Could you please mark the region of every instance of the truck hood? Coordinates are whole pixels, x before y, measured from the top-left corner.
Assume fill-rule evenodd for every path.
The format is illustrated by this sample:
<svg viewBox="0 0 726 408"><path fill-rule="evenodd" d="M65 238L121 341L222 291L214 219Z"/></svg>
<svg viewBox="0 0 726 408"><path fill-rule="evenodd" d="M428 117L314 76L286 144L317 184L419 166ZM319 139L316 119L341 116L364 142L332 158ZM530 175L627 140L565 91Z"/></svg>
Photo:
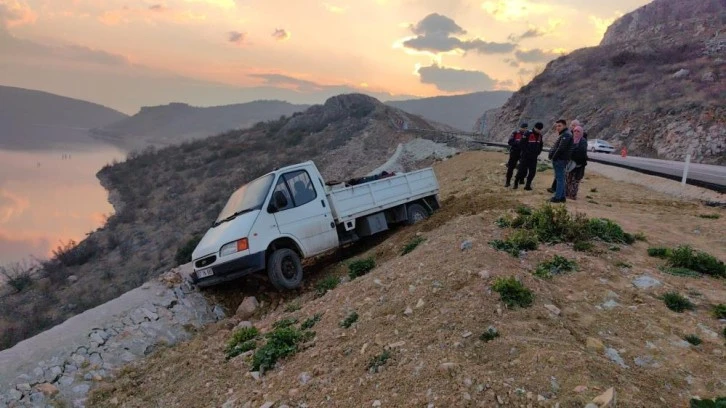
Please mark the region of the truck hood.
<svg viewBox="0 0 726 408"><path fill-rule="evenodd" d="M219 252L220 248L225 244L243 238L247 237L256 219L261 210L255 210L238 216L232 220L228 221L208 230L197 245L192 254L192 261L201 257Z"/></svg>

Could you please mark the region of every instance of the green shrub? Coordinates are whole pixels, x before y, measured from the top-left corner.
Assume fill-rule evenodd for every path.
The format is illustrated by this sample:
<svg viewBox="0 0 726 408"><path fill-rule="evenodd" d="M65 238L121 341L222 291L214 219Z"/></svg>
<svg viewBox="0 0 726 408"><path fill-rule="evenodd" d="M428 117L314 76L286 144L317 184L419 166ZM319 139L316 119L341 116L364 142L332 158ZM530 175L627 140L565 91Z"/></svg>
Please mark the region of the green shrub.
<svg viewBox="0 0 726 408"><path fill-rule="evenodd" d="M350 263L348 267L349 273L348 273L351 280L364 275L368 273L375 268L376 264L374 258L365 258L367 259L356 260Z"/></svg>
<svg viewBox="0 0 726 408"><path fill-rule="evenodd" d="M192 261L191 257L194 250L200 241L202 237L201 235L196 235L187 241L183 246L179 247L175 255L175 259L177 266L180 265L185 264Z"/></svg>
<svg viewBox="0 0 726 408"><path fill-rule="evenodd" d="M310 329L316 325L320 320L323 314L317 313L311 317L307 319L301 324L301 328L302 330L306 330Z"/></svg>
<svg viewBox="0 0 726 408"><path fill-rule="evenodd" d="M648 242L647 241L647 237L644 233L640 232L637 233L633 235L633 236L636 241Z"/></svg>
<svg viewBox="0 0 726 408"><path fill-rule="evenodd" d="M605 242L614 243L631 244L635 242L635 238L631 234L625 233L619 225L609 219L593 218L588 220L587 226L589 234L594 238L597 238Z"/></svg>
<svg viewBox="0 0 726 408"><path fill-rule="evenodd" d="M650 247L652 248L648 248L647 252L649 256L654 257L665 259L669 257L671 253L671 252L668 248L662 247Z"/></svg>
<svg viewBox="0 0 726 408"><path fill-rule="evenodd" d="M353 310L342 322L341 320L340 326L344 328L349 328L357 321L359 317L357 313Z"/></svg>
<svg viewBox="0 0 726 408"><path fill-rule="evenodd" d="M232 337L228 342L225 351L227 361L228 360L239 355L256 348L256 344L255 339L259 336L259 332L256 328L253 327L249 328L243 328L239 329L233 333Z"/></svg>
<svg viewBox="0 0 726 408"><path fill-rule="evenodd" d="M500 334L495 327L490 326L485 332L480 335L479 339L485 342L488 342L493 340L499 337L501 335Z"/></svg>
<svg viewBox="0 0 726 408"><path fill-rule="evenodd" d="M329 275L317 282L315 286L316 292L317 297L323 296L329 290L333 290L339 284L340 280L339 278L333 275Z"/></svg>
<svg viewBox="0 0 726 408"><path fill-rule="evenodd" d="M509 307L528 307L532 305L534 300L534 296L533 292L524 286L525 285L513 277L503 278L504 277L497 279L493 284L492 289L500 294L501 300Z"/></svg>
<svg viewBox="0 0 726 408"><path fill-rule="evenodd" d="M571 242L581 239L587 239L587 228L585 224L586 220L583 215L577 215L573 218L564 206L554 206L546 204L529 215L520 215L513 221L512 225L516 228L521 228L533 231L541 242L548 243Z"/></svg>
<svg viewBox="0 0 726 408"><path fill-rule="evenodd" d="M686 268L662 266L658 268L663 272L672 275L682 277L699 278L703 275L699 273Z"/></svg>
<svg viewBox="0 0 726 408"><path fill-rule="evenodd" d="M401 256L405 255L411 252L416 249L419 245L425 242L425 238L420 236L416 236L418 237L415 237L406 244L403 249L401 253Z"/></svg>
<svg viewBox="0 0 726 408"><path fill-rule="evenodd" d="M506 252L515 257L518 257L520 252L524 250L528 251L537 250L538 244L536 237L524 231L515 231L505 240L494 240L489 243L494 249Z"/></svg>
<svg viewBox="0 0 726 408"><path fill-rule="evenodd" d="M509 217L503 216L499 218L498 218L495 223L500 228L506 228L512 226L512 221Z"/></svg>
<svg viewBox="0 0 726 408"><path fill-rule="evenodd" d="M532 209L527 206L523 205L521 205L517 207L516 212L517 214L525 216L529 216L532 215Z"/></svg>
<svg viewBox="0 0 726 408"><path fill-rule="evenodd" d="M374 357L370 360L368 366L367 365L368 370L375 373L379 372L380 367L386 364L386 362L391 358L391 354L388 350L384 350L381 354Z"/></svg>
<svg viewBox="0 0 726 408"><path fill-rule="evenodd" d="M715 306L714 305L713 314L717 319L726 319L726 305L724 304L719 304Z"/></svg>
<svg viewBox="0 0 726 408"><path fill-rule="evenodd" d="M702 400L698 399L691 399L689 408L726 408L726 397L718 397L715 399Z"/></svg>
<svg viewBox="0 0 726 408"><path fill-rule="evenodd" d="M683 338L691 344L695 346L702 344L702 339L696 335L688 335Z"/></svg>
<svg viewBox="0 0 726 408"><path fill-rule="evenodd" d="M555 255L552 259L539 264L533 275L546 279L552 278L554 275L558 275L566 272L575 271L577 268L577 263L559 255Z"/></svg>
<svg viewBox="0 0 726 408"><path fill-rule="evenodd" d="M264 346L258 348L253 357L251 371L265 371L273 368L278 360L297 353L298 345L314 336L313 332L299 330L294 327L283 327L274 330L266 335L267 341Z"/></svg>
<svg viewBox="0 0 726 408"><path fill-rule="evenodd" d="M726 277L726 264L707 253L695 250L689 246L683 245L673 250L668 259L670 266L675 267L680 267L690 269L694 271L713 276L720 277Z"/></svg>
<svg viewBox="0 0 726 408"><path fill-rule="evenodd" d="M537 166L537 172L543 172L552 169L552 166L546 163L539 162Z"/></svg>
<svg viewBox="0 0 726 408"><path fill-rule="evenodd" d="M715 214L699 214L700 219L701 218L708 219L719 219L721 215L713 213Z"/></svg>
<svg viewBox="0 0 726 408"><path fill-rule="evenodd" d="M273 323L272 327L275 328L285 328L290 327L298 323L298 319L289 317L288 318L284 318Z"/></svg>
<svg viewBox="0 0 726 408"><path fill-rule="evenodd" d="M687 310L691 310L695 309L695 305L686 298L676 292L668 292L663 295L663 299L667 307L671 310L676 312L681 313Z"/></svg>
<svg viewBox="0 0 726 408"><path fill-rule="evenodd" d="M574 243L573 247L574 251L585 252L593 250L594 246L591 242L587 241L578 241Z"/></svg>
<svg viewBox="0 0 726 408"><path fill-rule="evenodd" d="M285 312L292 313L301 309L301 306L299 302L297 301L292 301L294 302L290 302L285 308Z"/></svg>

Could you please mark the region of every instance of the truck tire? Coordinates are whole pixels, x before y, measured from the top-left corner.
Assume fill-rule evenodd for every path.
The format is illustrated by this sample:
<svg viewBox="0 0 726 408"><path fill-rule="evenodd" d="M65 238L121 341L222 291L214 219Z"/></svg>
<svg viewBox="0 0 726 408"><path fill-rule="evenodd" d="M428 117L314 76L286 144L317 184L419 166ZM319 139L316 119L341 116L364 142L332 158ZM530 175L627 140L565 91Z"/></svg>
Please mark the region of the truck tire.
<svg viewBox="0 0 726 408"><path fill-rule="evenodd" d="M419 204L411 204L407 206L407 220L406 225L412 225L421 221L425 220L429 215L425 208Z"/></svg>
<svg viewBox="0 0 726 408"><path fill-rule="evenodd" d="M287 248L282 248L277 250L270 256L267 267L269 279L273 286L279 290L291 290L299 287L303 277L303 271L300 258L296 252Z"/></svg>

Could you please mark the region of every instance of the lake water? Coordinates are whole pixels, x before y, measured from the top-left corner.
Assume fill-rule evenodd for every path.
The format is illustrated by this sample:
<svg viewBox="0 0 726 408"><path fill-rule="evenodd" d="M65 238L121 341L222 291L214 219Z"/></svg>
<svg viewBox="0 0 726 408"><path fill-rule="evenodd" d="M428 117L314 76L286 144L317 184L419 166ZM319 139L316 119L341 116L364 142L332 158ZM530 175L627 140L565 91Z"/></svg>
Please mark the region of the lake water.
<svg viewBox="0 0 726 408"><path fill-rule="evenodd" d="M34 257L44 258L51 254L51 250L71 239L78 242L90 232L103 225L105 217L113 213L106 190L101 186L95 175L103 166L115 160L120 161L125 159L126 153L118 148L95 141L83 146L78 145L50 150L0 150L0 265Z"/></svg>

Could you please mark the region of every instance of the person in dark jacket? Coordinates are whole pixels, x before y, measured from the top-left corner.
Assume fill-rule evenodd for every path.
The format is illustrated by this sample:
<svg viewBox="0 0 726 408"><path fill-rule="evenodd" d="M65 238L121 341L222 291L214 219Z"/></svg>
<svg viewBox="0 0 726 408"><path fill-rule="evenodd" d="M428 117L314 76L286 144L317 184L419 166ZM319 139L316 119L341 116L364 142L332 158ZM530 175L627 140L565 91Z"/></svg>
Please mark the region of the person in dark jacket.
<svg viewBox="0 0 726 408"><path fill-rule="evenodd" d="M544 125L538 121L534 126L533 130L529 133L527 137L521 139L520 146L521 154L519 167L515 179L513 188L517 189L519 184L524 183L526 177L527 181L524 190L532 190L531 184L536 174L537 166L537 159L543 148L543 137L541 131Z"/></svg>
<svg viewBox="0 0 726 408"><path fill-rule="evenodd" d="M556 203L562 203L566 201L565 192L566 172L566 168L572 154L573 146L573 137L568 128L565 120L561 119L556 122L555 127L560 135L549 153L549 157L552 162L555 173L556 185L556 190L554 195L550 201Z"/></svg>
<svg viewBox="0 0 726 408"><path fill-rule="evenodd" d="M521 154L520 145L522 138L527 137L529 133L527 123L522 123L519 130L514 131L511 135L508 142L509 148L509 159L507 165L506 182L504 187L509 187L515 169L520 159Z"/></svg>
<svg viewBox="0 0 726 408"><path fill-rule="evenodd" d="M578 126L574 128L573 145L574 147L572 152L571 161L574 162L576 167L568 172L566 178L566 198L569 199L576 200L580 182L584 176L584 171L587 164L588 157L587 154L587 140L584 136L584 131L582 127Z"/></svg>

